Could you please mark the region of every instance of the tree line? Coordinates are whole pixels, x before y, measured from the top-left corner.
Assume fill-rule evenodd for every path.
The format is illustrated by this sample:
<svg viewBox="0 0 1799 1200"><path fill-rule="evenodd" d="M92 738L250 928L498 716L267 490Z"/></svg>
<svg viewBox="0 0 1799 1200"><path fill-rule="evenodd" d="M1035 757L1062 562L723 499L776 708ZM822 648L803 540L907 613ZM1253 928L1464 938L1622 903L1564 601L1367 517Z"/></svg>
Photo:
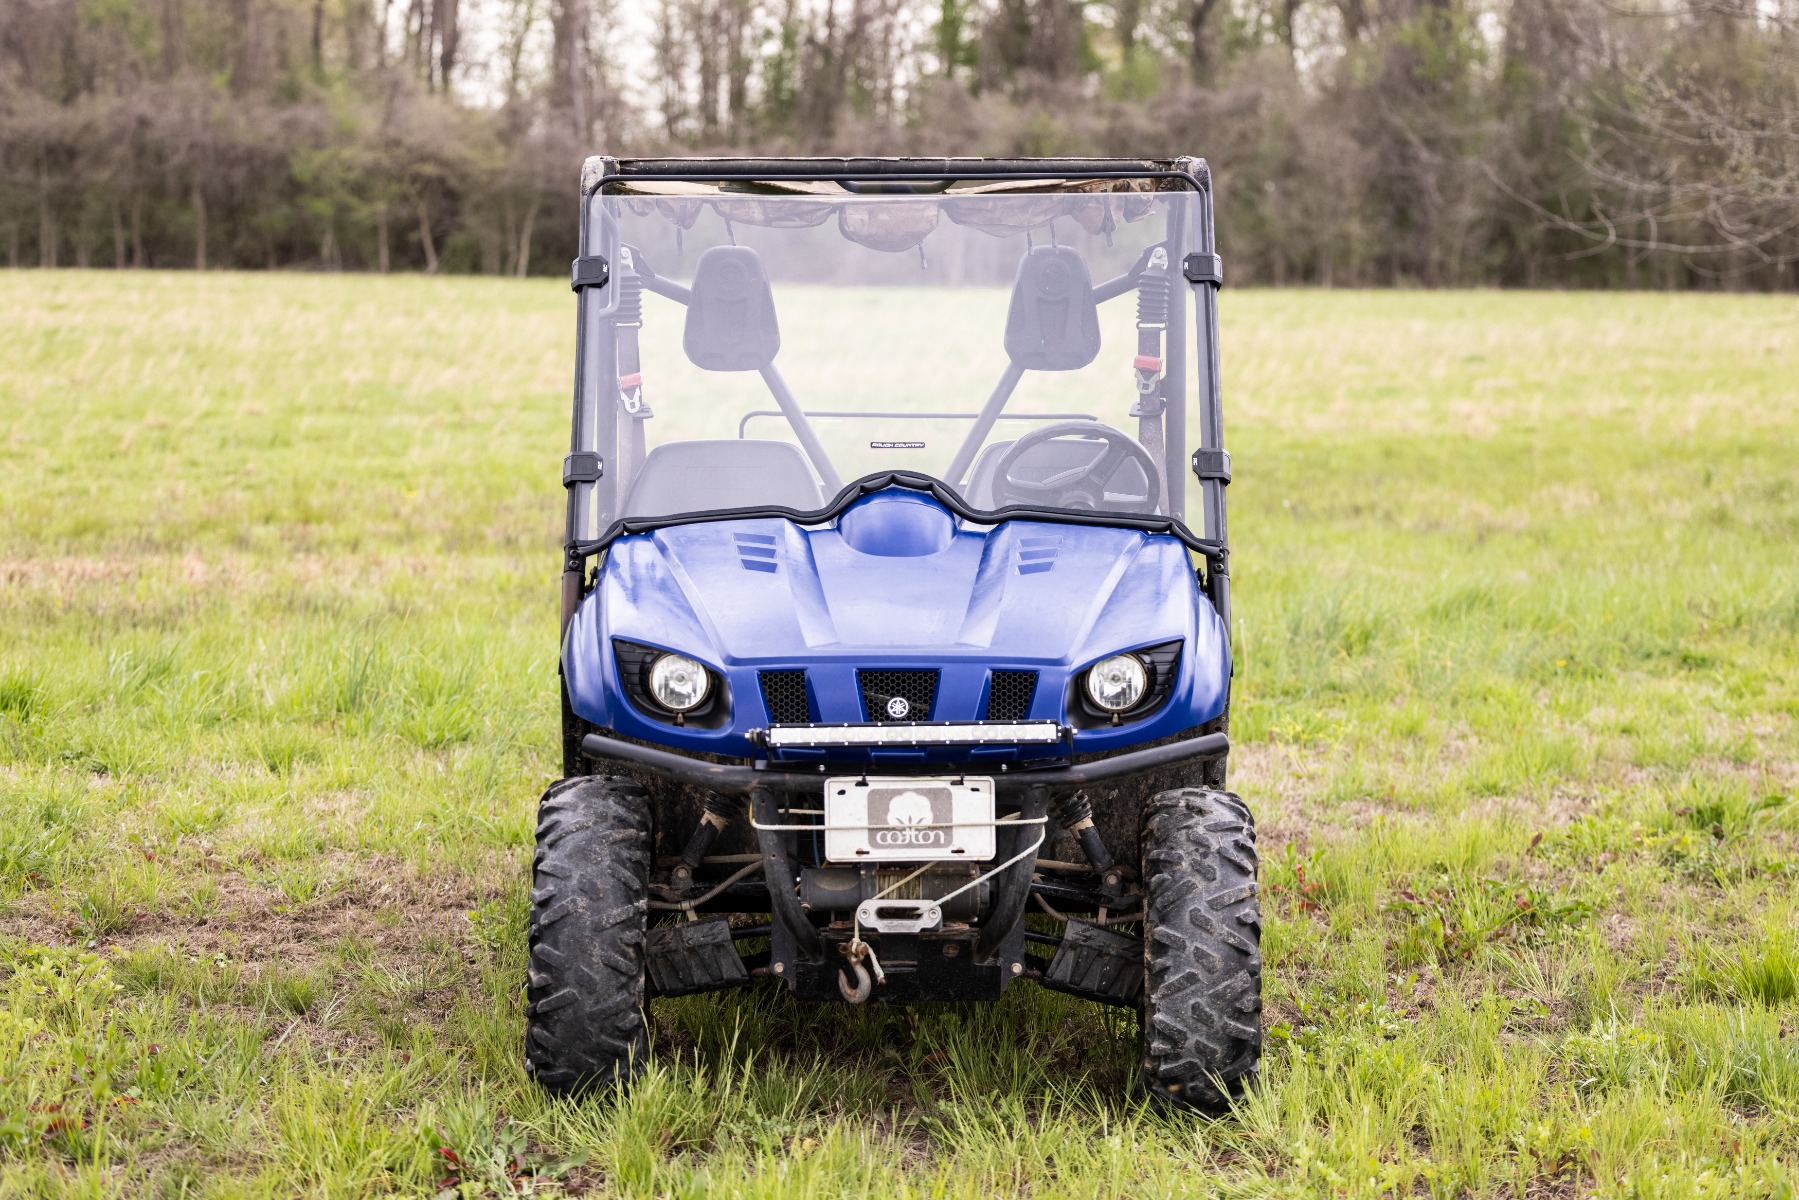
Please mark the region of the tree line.
<svg viewBox="0 0 1799 1200"><path fill-rule="evenodd" d="M1799 269L1799 0L22 0L0 6L0 254L9 265L412 270L522 275L563 271L574 252L576 171L585 154L812 153L1162 156L1197 152L1212 161L1233 283L1796 288Z"/></svg>

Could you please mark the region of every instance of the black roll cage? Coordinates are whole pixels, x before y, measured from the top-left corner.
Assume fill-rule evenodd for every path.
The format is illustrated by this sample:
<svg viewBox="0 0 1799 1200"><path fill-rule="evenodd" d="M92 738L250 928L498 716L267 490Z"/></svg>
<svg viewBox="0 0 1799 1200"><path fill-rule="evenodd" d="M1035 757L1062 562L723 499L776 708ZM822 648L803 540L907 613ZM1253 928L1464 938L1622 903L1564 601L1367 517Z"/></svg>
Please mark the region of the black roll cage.
<svg viewBox="0 0 1799 1200"><path fill-rule="evenodd" d="M815 521L828 519L875 484L926 489L960 515L979 521L1022 519L1135 528L1174 534L1206 560L1205 587L1228 632L1231 628L1225 488L1231 475L1223 442L1217 296L1223 280L1216 249L1210 169L1204 159L771 158L619 159L594 155L582 169L580 253L573 270L577 301L577 355L569 458L564 464L567 510L561 616L564 633L586 590L587 561L623 534L671 525L748 516L775 516ZM901 471L872 476L845 485L830 478L828 460L820 468L841 490L831 504L816 514L769 508L654 519L616 520L596 538L586 528L607 463L617 462L618 420L601 420L603 395L617 405L618 387L602 385L619 377L616 341L601 335L604 321L617 310L617 289L611 287L607 264L619 250L593 223L591 198L609 184L644 180L701 183L759 179L832 182L862 194L942 191L960 180L1160 179L1184 182L1199 198L1182 270L1192 294L1199 352L1197 401L1200 427L1193 468L1201 483L1202 535L1195 537L1178 518L1141 518L1109 514L1079 514L1014 507L999 513L976 513L931 477ZM772 365L762 372L765 383L817 466L809 421ZM1167 407L1168 445L1186 445L1184 397ZM1171 339L1166 375L1184 384L1189 376L1181 339ZM1003 378L970 435L991 423L1010 391ZM685 287L647 276L645 287L676 300ZM1184 292L1175 288L1169 323L1184 319Z"/></svg>

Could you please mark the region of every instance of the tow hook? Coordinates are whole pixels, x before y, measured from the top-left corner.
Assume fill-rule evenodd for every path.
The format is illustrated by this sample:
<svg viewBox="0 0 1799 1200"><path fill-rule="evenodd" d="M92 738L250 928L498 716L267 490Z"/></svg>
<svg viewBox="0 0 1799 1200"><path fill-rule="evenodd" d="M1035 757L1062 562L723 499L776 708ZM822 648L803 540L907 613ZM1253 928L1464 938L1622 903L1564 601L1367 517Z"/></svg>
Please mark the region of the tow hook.
<svg viewBox="0 0 1799 1200"><path fill-rule="evenodd" d="M852 985L846 972L839 970L839 989L844 999L852 1005L861 1005L869 999L875 983L885 984L885 976L874 950L857 936L844 946L842 951L855 975L856 983ZM872 980L870 973L871 966L873 974Z"/></svg>

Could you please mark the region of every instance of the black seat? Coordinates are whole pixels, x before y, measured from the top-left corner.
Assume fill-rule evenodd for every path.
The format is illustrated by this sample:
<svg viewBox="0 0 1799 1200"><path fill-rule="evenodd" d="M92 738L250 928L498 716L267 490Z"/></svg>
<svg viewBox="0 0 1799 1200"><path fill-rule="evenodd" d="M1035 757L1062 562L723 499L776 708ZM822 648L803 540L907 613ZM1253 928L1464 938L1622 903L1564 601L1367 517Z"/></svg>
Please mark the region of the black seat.
<svg viewBox="0 0 1799 1200"><path fill-rule="evenodd" d="M625 517L648 517L736 508L779 507L809 512L823 507L825 498L802 451L795 445L779 441L723 439L674 442L653 448L646 458L622 510Z"/></svg>

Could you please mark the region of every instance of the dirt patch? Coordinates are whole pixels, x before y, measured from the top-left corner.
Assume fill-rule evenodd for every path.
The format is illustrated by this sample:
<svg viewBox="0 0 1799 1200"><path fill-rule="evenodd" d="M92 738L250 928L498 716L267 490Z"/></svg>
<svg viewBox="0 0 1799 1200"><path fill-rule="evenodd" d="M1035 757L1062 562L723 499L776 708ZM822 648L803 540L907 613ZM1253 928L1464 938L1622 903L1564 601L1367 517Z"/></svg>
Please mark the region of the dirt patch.
<svg viewBox="0 0 1799 1200"><path fill-rule="evenodd" d="M481 870L479 879L455 872L424 872L401 860L385 856L359 857L336 853L307 864L328 881L317 896L298 903L277 887L257 882L211 858L201 860L203 872L186 880L171 880L166 890L178 906L138 913L125 931L102 938L94 949L109 958L166 947L192 959L233 963L257 973L276 970L290 976L341 970L346 956L360 957L399 977L445 981L446 958L453 953L460 966L458 984L470 983L485 951L469 914L505 894L506 870ZM62 905L63 897L50 893L22 896L5 916L10 932L29 943L71 949L83 947L85 934ZM207 891L205 915L180 910L201 890Z"/></svg>

